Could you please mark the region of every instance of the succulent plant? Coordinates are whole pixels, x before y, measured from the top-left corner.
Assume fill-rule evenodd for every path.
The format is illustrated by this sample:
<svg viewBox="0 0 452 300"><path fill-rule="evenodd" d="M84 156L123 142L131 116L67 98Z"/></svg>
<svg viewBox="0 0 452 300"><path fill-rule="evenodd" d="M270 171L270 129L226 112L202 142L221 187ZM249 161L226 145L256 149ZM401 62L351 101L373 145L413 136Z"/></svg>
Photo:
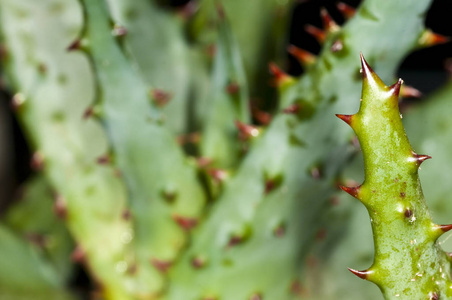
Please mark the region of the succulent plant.
<svg viewBox="0 0 452 300"><path fill-rule="evenodd" d="M63 259L69 256L67 247L74 247L71 257L88 271L100 299L338 299L369 298L378 295L366 285L356 290L350 287L359 285L345 267L369 260L368 250L346 245L366 235L353 224L359 218L357 204L339 195L337 185L344 168L358 151L347 128L334 118L334 113L356 109L360 91L359 52L363 52L385 81L392 80L398 65L405 55L417 48L434 44L442 39L423 27L423 17L431 1L366 0L356 11L343 4L339 6L350 20L342 27L336 24L325 9L320 12L325 29L307 28L322 44L322 52L316 56L293 46L288 49L307 69L299 79L289 76L274 63L269 63L275 89L271 92L262 71L270 59L282 62L281 47L292 1L198 1L199 9L194 13L192 3L176 13L156 1L140 0L41 0L0 0L0 21L1 37L7 51L2 61L7 86L14 94L12 103L34 151L32 164L42 183L48 184L54 195L54 210L75 241L66 240L64 249L52 253L45 265L69 274L74 267ZM409 218L428 219L427 208L416 202L417 207L406 207L397 220L413 241L426 239L426 221L418 228ZM5 218L24 233L39 231L42 221L27 223L22 211L28 211L27 205L19 203ZM394 279L399 273L382 277L373 266L366 276L375 278L387 299L395 292L393 285L404 285L404 280ZM439 227L435 232L432 228L430 250L446 273L446 259L432 237L448 227ZM386 89L365 64L364 73L380 85L370 87L365 80L364 102L370 90L375 95ZM424 276L425 297L446 297L444 285L430 286ZM249 106L249 97L276 102L276 113L258 110L267 105ZM386 138L372 136L364 154L389 142ZM410 177L410 191L404 191L404 201L416 199L417 178ZM380 170L366 161L366 175ZM61 291L68 280L63 280L51 288ZM383 253L377 252L377 257L388 270ZM422 285L415 285L414 298L421 294ZM35 284L47 280L37 272ZM248 15L257 6L262 10L261 14ZM378 241L393 238L379 232ZM435 273L430 265L423 272Z"/></svg>

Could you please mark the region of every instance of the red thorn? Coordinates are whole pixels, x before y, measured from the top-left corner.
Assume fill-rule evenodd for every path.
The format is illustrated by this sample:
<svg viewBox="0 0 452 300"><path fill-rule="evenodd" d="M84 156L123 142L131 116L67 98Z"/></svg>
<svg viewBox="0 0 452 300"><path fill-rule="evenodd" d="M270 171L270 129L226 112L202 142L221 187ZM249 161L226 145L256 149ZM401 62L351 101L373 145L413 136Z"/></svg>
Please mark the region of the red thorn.
<svg viewBox="0 0 452 300"><path fill-rule="evenodd" d="M184 5L179 9L177 11L180 16L184 19L188 19L195 15L199 8L198 1L189 1L188 3Z"/></svg>
<svg viewBox="0 0 452 300"><path fill-rule="evenodd" d="M404 98L418 98L422 97L422 92L421 92L415 88L410 86L405 85L401 88L400 92L400 96Z"/></svg>
<svg viewBox="0 0 452 300"><path fill-rule="evenodd" d="M289 106L284 109L283 108L283 113L288 114L297 114L300 110L301 108L299 104L293 104Z"/></svg>
<svg viewBox="0 0 452 300"><path fill-rule="evenodd" d="M237 245L243 242L243 237L239 236L233 236L229 239L228 243L228 247L232 247Z"/></svg>
<svg viewBox="0 0 452 300"><path fill-rule="evenodd" d="M249 299L250 300L261 300L263 299L261 294L260 293L256 293L252 295L251 296Z"/></svg>
<svg viewBox="0 0 452 300"><path fill-rule="evenodd" d="M334 31L338 29L338 26L332 18L331 16L325 8L321 8L320 13L322 21L325 30L326 29L328 31Z"/></svg>
<svg viewBox="0 0 452 300"><path fill-rule="evenodd" d="M290 288L290 292L295 295L301 296L303 292L303 289L301 284L299 280L295 280L291 283Z"/></svg>
<svg viewBox="0 0 452 300"><path fill-rule="evenodd" d="M80 49L82 44L80 39L78 39L74 41L67 47L67 51L73 51L78 50Z"/></svg>
<svg viewBox="0 0 452 300"><path fill-rule="evenodd" d="M220 183L226 179L227 177L227 173L225 170L213 168L209 170L208 169L208 173L213 179L215 181L218 183Z"/></svg>
<svg viewBox="0 0 452 300"><path fill-rule="evenodd" d="M233 82L229 83L226 87L226 92L229 94L234 95L232 94L237 94L239 92L240 88L240 87L237 82Z"/></svg>
<svg viewBox="0 0 452 300"><path fill-rule="evenodd" d="M205 157L200 157L196 159L196 164L197 162L198 167L203 168L207 167L209 165L213 163L212 159Z"/></svg>
<svg viewBox="0 0 452 300"><path fill-rule="evenodd" d="M199 269L205 266L206 262L203 258L199 257L194 257L196 258L193 258L191 262L193 267L197 269Z"/></svg>
<svg viewBox="0 0 452 300"><path fill-rule="evenodd" d="M259 130L254 126L240 122L241 121L236 120L235 123L236 126L239 131L239 138L243 140L249 140L250 138L257 137L259 134Z"/></svg>
<svg viewBox="0 0 452 300"><path fill-rule="evenodd" d="M93 116L94 114L94 108L92 106L88 107L84 112L83 115L83 119L87 119Z"/></svg>
<svg viewBox="0 0 452 300"><path fill-rule="evenodd" d="M42 249L48 245L48 238L42 234L36 233L28 233L27 235L26 233L26 238L29 242L38 247Z"/></svg>
<svg viewBox="0 0 452 300"><path fill-rule="evenodd" d="M403 81L400 77L397 82L391 86L390 85L390 90L393 95L398 97L400 92L401 85L403 84Z"/></svg>
<svg viewBox="0 0 452 300"><path fill-rule="evenodd" d="M97 158L97 160L96 160L98 164L102 165L106 165L111 163L111 157L107 154L105 155L103 155Z"/></svg>
<svg viewBox="0 0 452 300"><path fill-rule="evenodd" d="M300 48L293 45L289 45L287 49L287 51L299 61L299 63L305 66L314 64L316 60L316 56L313 54L305 50Z"/></svg>
<svg viewBox="0 0 452 300"><path fill-rule="evenodd" d="M452 228L452 224L447 224L449 225L438 225L436 226L444 232L444 233L450 231Z"/></svg>
<svg viewBox="0 0 452 300"><path fill-rule="evenodd" d="M321 44L323 44L326 38L326 34L325 31L309 24L305 25L305 31L311 35Z"/></svg>
<svg viewBox="0 0 452 300"><path fill-rule="evenodd" d="M124 209L122 212L121 217L123 220L128 221L131 219L131 211L128 209Z"/></svg>
<svg viewBox="0 0 452 300"><path fill-rule="evenodd" d="M360 278L365 280L370 272L368 270L360 271L349 268L348 269L351 273L352 271L352 273Z"/></svg>
<svg viewBox="0 0 452 300"><path fill-rule="evenodd" d="M446 36L435 33L430 30L426 30L419 40L419 44L422 46L427 47L433 46L446 43L450 41L451 39L450 37L446 37Z"/></svg>
<svg viewBox="0 0 452 300"><path fill-rule="evenodd" d="M178 215L175 215L172 217L175 222L185 230L190 230L195 227L198 223L198 220L194 218L183 217Z"/></svg>
<svg viewBox="0 0 452 300"><path fill-rule="evenodd" d="M67 208L66 203L64 199L61 195L57 194L54 195L54 200L53 209L54 213L58 218L63 220L67 218Z"/></svg>
<svg viewBox="0 0 452 300"><path fill-rule="evenodd" d="M273 232L274 234L274 236L279 237L283 237L285 235L286 229L284 225L285 224L281 224L279 225L275 228Z"/></svg>
<svg viewBox="0 0 452 300"><path fill-rule="evenodd" d="M353 115L346 115L340 114L336 114L337 117L342 120L346 123L351 126L352 121L353 117Z"/></svg>
<svg viewBox="0 0 452 300"><path fill-rule="evenodd" d="M414 160L418 162L418 164L420 164L426 160L429 159L433 158L432 157L428 155L420 155L413 152L412 153Z"/></svg>
<svg viewBox="0 0 452 300"><path fill-rule="evenodd" d="M166 273L171 266L172 266L172 262L170 261L164 261L153 258L152 260L151 258L151 264L158 270L163 273Z"/></svg>
<svg viewBox="0 0 452 300"><path fill-rule="evenodd" d="M83 263L85 262L86 254L85 252L80 245L77 245L71 254L71 258L72 262L77 263Z"/></svg>
<svg viewBox="0 0 452 300"><path fill-rule="evenodd" d="M351 18L355 15L356 11L357 10L353 7L346 4L342 2L339 2L337 5L337 9L341 12L345 19L347 19L347 20Z"/></svg>
<svg viewBox="0 0 452 300"><path fill-rule="evenodd" d="M342 190L346 192L352 196L358 199L359 189L360 191L360 186L354 187L347 187L340 185L339 186Z"/></svg>
<svg viewBox="0 0 452 300"><path fill-rule="evenodd" d="M30 164L32 170L36 171L40 171L43 169L44 165L44 158L41 152L37 151L33 153Z"/></svg>
<svg viewBox="0 0 452 300"><path fill-rule="evenodd" d="M362 53L360 53L360 55L362 70L363 78L371 77L374 72L365 59Z"/></svg>
<svg viewBox="0 0 452 300"><path fill-rule="evenodd" d="M269 113L261 110L255 105L251 105L251 110L253 118L254 118L262 125L267 125L271 122L272 118L272 115Z"/></svg>
<svg viewBox="0 0 452 300"><path fill-rule="evenodd" d="M122 37L126 35L128 31L127 30L124 26L117 24L115 24L112 32L113 36L118 37Z"/></svg>
<svg viewBox="0 0 452 300"><path fill-rule="evenodd" d="M171 98L171 94L159 89L153 89L151 92L151 96L154 101L155 104L159 107L161 107L165 105L169 102Z"/></svg>
<svg viewBox="0 0 452 300"><path fill-rule="evenodd" d="M274 77L273 82L277 87L281 86L286 82L290 81L291 79L291 77L286 73L279 68L275 63L271 62L269 64L269 70L273 77Z"/></svg>
<svg viewBox="0 0 452 300"><path fill-rule="evenodd" d="M220 19L220 20L224 20L225 18L225 11L223 5L218 1L216 1L216 7L217 13Z"/></svg>

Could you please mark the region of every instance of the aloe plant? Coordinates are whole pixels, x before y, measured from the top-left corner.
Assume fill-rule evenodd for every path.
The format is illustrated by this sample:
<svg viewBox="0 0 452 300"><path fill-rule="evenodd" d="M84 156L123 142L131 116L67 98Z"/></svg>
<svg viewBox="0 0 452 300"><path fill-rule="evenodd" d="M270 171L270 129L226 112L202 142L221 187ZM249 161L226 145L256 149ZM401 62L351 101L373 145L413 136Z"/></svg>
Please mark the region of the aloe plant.
<svg viewBox="0 0 452 300"><path fill-rule="evenodd" d="M288 51L307 67L305 74L296 79L287 74L274 63L269 63L275 89L271 93L262 72L270 59L282 61L281 51L266 51L266 45L281 45L284 29L288 23L291 1L267 1L260 3L241 1L199 1L199 11L193 15L172 11L155 1L110 0L106 1L45 0L38 3L28 0L0 0L0 27L7 54L2 61L8 87L14 94L12 103L34 149L33 164L53 189L56 211L74 240L72 257L88 271L101 299L347 299L379 296L366 288L354 290L355 281L344 265L360 259L361 250L346 245L365 234L354 229L349 219L356 218L355 204L337 205L337 182L344 168L357 152L348 130L333 118L335 112L355 109L360 90L358 55L363 51L384 80L391 80L403 56L418 48L434 44L440 37L423 27L423 17L431 1L385 1L367 0L356 10L340 5L350 20L343 26L337 25L325 10L321 11L324 29L307 28L322 42L322 52L317 57L291 45ZM249 98L255 96L275 101L274 93L278 94L277 112L273 115L249 106ZM391 276L379 284L387 298L391 292ZM445 290L440 286L427 290L426 295L444 297ZM255 5L262 6L264 13L247 17ZM415 207L411 215L429 215L425 208ZM380 149L378 142L388 142L381 136L370 148ZM16 223L19 227L24 217L18 214ZM31 224L31 231L38 229L40 224ZM422 239L421 229L415 233Z"/></svg>

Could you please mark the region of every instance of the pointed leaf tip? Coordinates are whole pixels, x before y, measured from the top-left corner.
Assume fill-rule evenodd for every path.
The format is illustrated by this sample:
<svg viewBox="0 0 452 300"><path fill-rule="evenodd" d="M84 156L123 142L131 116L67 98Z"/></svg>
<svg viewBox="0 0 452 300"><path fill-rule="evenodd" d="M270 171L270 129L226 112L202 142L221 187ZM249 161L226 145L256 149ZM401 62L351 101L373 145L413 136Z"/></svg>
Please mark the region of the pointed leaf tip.
<svg viewBox="0 0 452 300"><path fill-rule="evenodd" d="M316 27L309 24L306 24L304 28L306 32L313 36L320 44L323 44L326 38L326 34L324 30L321 29Z"/></svg>
<svg viewBox="0 0 452 300"><path fill-rule="evenodd" d="M444 233L450 231L452 228L452 224L447 224L449 225L438 225L438 229L439 227Z"/></svg>
<svg viewBox="0 0 452 300"><path fill-rule="evenodd" d="M367 270L361 271L355 270L351 268L349 268L347 269L355 275L362 279L366 280L370 272Z"/></svg>
<svg viewBox="0 0 452 300"><path fill-rule="evenodd" d="M353 119L353 115L346 115L340 114L336 114L337 117L342 120L349 125L351 125L352 119Z"/></svg>
<svg viewBox="0 0 452 300"><path fill-rule="evenodd" d="M354 187L347 187L340 185L339 186L342 190L346 192L352 196L358 199L359 199L358 196L360 188L360 186Z"/></svg>
<svg viewBox="0 0 452 300"><path fill-rule="evenodd" d="M403 81L400 77L399 79L396 83L391 86L390 85L390 90L393 95L398 97L400 92L401 85L403 84Z"/></svg>
<svg viewBox="0 0 452 300"><path fill-rule="evenodd" d="M433 158L432 157L428 155L425 155L417 154L413 152L412 154L415 161L419 164L420 164L426 160L429 159Z"/></svg>
<svg viewBox="0 0 452 300"><path fill-rule="evenodd" d="M347 20L351 18L355 15L356 11L356 10L354 7L350 6L349 5L342 2L339 2L337 5L337 9L341 12L345 19L347 19Z"/></svg>
<svg viewBox="0 0 452 300"><path fill-rule="evenodd" d="M365 59L362 53L360 53L360 55L362 71L363 78L366 78L371 77L374 72Z"/></svg>
<svg viewBox="0 0 452 300"><path fill-rule="evenodd" d="M300 48L293 45L289 45L287 49L287 50L292 56L298 60L298 62L304 66L306 66L314 64L316 60L316 56L313 54L305 50Z"/></svg>
<svg viewBox="0 0 452 300"><path fill-rule="evenodd" d="M429 29L426 29L420 38L419 41L420 46L427 47L433 46L446 43L450 41L451 39L452 38L439 34L435 33Z"/></svg>
<svg viewBox="0 0 452 300"><path fill-rule="evenodd" d="M400 96L404 98L421 98L423 94L422 93L422 92L413 87L405 85L401 88L400 92Z"/></svg>
<svg viewBox="0 0 452 300"><path fill-rule="evenodd" d="M332 31L334 31L338 29L338 26L332 18L326 8L322 7L320 11L320 13L324 29L331 32Z"/></svg>
<svg viewBox="0 0 452 300"><path fill-rule="evenodd" d="M269 70L272 75L273 75L274 79L273 81L276 86L281 86L285 83L292 81L292 78L274 63L270 61L269 66Z"/></svg>

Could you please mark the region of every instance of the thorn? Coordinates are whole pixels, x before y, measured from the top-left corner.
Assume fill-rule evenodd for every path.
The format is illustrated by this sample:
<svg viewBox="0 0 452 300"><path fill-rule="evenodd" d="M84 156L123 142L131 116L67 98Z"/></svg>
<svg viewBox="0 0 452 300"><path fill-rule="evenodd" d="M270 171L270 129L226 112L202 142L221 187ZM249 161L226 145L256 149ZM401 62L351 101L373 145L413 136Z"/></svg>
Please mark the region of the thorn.
<svg viewBox="0 0 452 300"><path fill-rule="evenodd" d="M282 237L284 236L286 232L286 228L284 224L280 224L274 229L273 233L275 237Z"/></svg>
<svg viewBox="0 0 452 300"><path fill-rule="evenodd" d="M226 87L226 92L231 95L233 95L238 93L240 89L240 87L237 82L233 82L229 83Z"/></svg>
<svg viewBox="0 0 452 300"><path fill-rule="evenodd" d="M443 231L443 233L445 233L452 229L452 224L447 224L449 225L437 225L435 226Z"/></svg>
<svg viewBox="0 0 452 300"><path fill-rule="evenodd" d="M292 294L301 296L302 292L303 294L303 289L299 280L293 280L290 286L290 291Z"/></svg>
<svg viewBox="0 0 452 300"><path fill-rule="evenodd" d="M80 50L82 47L82 43L81 39L78 39L74 41L67 47L67 51L71 51Z"/></svg>
<svg viewBox="0 0 452 300"><path fill-rule="evenodd" d="M272 120L272 116L270 113L260 110L257 106L252 104L251 107L251 111L253 118L257 120L261 125L268 125L271 121Z"/></svg>
<svg viewBox="0 0 452 300"><path fill-rule="evenodd" d="M173 215L172 217L174 221L176 221L177 224L185 230L187 231L192 229L193 228L198 224L198 220L194 218L183 217L178 215Z"/></svg>
<svg viewBox="0 0 452 300"><path fill-rule="evenodd" d="M101 156L96 159L97 164L102 165L106 165L111 163L111 159L110 155L106 154Z"/></svg>
<svg viewBox="0 0 452 300"><path fill-rule="evenodd" d="M201 257L194 257L191 262L191 263L194 268L199 269L205 266L206 264L206 260Z"/></svg>
<svg viewBox="0 0 452 300"><path fill-rule="evenodd" d="M225 18L225 13L223 5L218 1L216 1L216 7L217 13L220 19L220 20L224 20Z"/></svg>
<svg viewBox="0 0 452 300"><path fill-rule="evenodd" d="M209 170L207 172L212 178L215 182L220 183L227 179L228 178L228 174L225 170L221 169L213 168Z"/></svg>
<svg viewBox="0 0 452 300"><path fill-rule="evenodd" d="M429 29L426 29L420 38L418 42L420 46L425 47L429 47L449 42L451 39L450 37L446 37L446 36L435 33Z"/></svg>
<svg viewBox="0 0 452 300"><path fill-rule="evenodd" d="M397 97L399 96L401 86L403 83L403 81L400 77L397 82L391 86L390 85L390 90L391 94Z"/></svg>
<svg viewBox="0 0 452 300"><path fill-rule="evenodd" d="M198 157L196 160L196 162L199 168L205 168L211 164L213 163L212 159L205 157Z"/></svg>
<svg viewBox="0 0 452 300"><path fill-rule="evenodd" d="M71 261L75 263L83 263L85 262L86 254L85 252L80 245L77 245L71 254Z"/></svg>
<svg viewBox="0 0 452 300"><path fill-rule="evenodd" d="M66 219L68 214L67 211L67 207L66 202L63 197L59 194L55 194L54 197L53 211L54 213L59 219L64 220Z"/></svg>
<svg viewBox="0 0 452 300"><path fill-rule="evenodd" d="M177 10L177 12L183 19L187 20L194 16L198 10L199 8L198 1L195 1L191 0L193 1L188 1L187 3Z"/></svg>
<svg viewBox="0 0 452 300"><path fill-rule="evenodd" d="M321 8L320 13L324 29L329 32L333 32L338 30L339 28L339 27L332 18L331 16L325 8Z"/></svg>
<svg viewBox="0 0 452 300"><path fill-rule="evenodd" d="M296 58L301 65L306 66L313 65L316 61L317 59L315 55L305 50L300 48L293 45L289 45L287 49L288 52L295 58Z"/></svg>
<svg viewBox="0 0 452 300"><path fill-rule="evenodd" d="M275 63L271 62L269 64L269 70L273 77L273 82L275 86L280 87L284 85L293 81L293 78L289 75L280 69Z"/></svg>
<svg viewBox="0 0 452 300"><path fill-rule="evenodd" d="M404 98L421 98L423 94L420 91L413 87L405 85L403 85L400 91L400 96Z"/></svg>
<svg viewBox="0 0 452 300"><path fill-rule="evenodd" d="M243 242L243 237L239 236L233 236L229 239L227 247L228 245L228 247L232 247L237 245Z"/></svg>
<svg viewBox="0 0 452 300"><path fill-rule="evenodd" d="M124 26L117 24L115 24L112 31L113 36L118 37L122 37L126 35L128 31L127 30Z"/></svg>
<svg viewBox="0 0 452 300"><path fill-rule="evenodd" d="M350 115L336 114L337 117L342 120L346 123L351 126L351 125L353 118L354 115Z"/></svg>
<svg viewBox="0 0 452 300"><path fill-rule="evenodd" d="M326 34L325 31L309 24L307 24L304 29L305 29L306 32L311 35L321 44L323 44L326 38Z"/></svg>
<svg viewBox="0 0 452 300"><path fill-rule="evenodd" d="M354 187L347 187L340 185L339 186L342 190L346 192L352 196L358 199L359 199L358 196L360 188L360 186Z"/></svg>
<svg viewBox="0 0 452 300"><path fill-rule="evenodd" d="M374 72L370 66L369 66L362 53L360 53L361 64L362 68L362 73L363 79L366 78L371 77Z"/></svg>
<svg viewBox="0 0 452 300"><path fill-rule="evenodd" d="M356 11L357 10L353 7L348 5L348 4L342 2L338 2L340 3L337 3L337 8L342 14L346 20L350 19L351 18L355 15Z"/></svg>
<svg viewBox="0 0 452 300"><path fill-rule="evenodd" d="M166 273L171 266L172 266L172 262L170 261L164 261L153 258L151 260L151 264L158 270L163 273Z"/></svg>
<svg viewBox="0 0 452 300"><path fill-rule="evenodd" d="M256 293L252 295L251 296L249 299L250 300L261 300L263 299L261 294L260 293Z"/></svg>
<svg viewBox="0 0 452 300"><path fill-rule="evenodd" d="M126 221L129 221L131 219L131 215L132 215L130 210L128 209L124 209L121 215L121 218Z"/></svg>
<svg viewBox="0 0 452 300"><path fill-rule="evenodd" d="M201 138L199 132L195 132L185 135L181 135L176 138L177 142L181 145L184 145L188 143L193 144L197 144L200 142Z"/></svg>
<svg viewBox="0 0 452 300"><path fill-rule="evenodd" d="M33 153L30 164L32 170L37 171L41 171L44 167L44 158L41 152L37 151Z"/></svg>
<svg viewBox="0 0 452 300"><path fill-rule="evenodd" d="M293 104L289 106L284 109L283 108L283 113L288 114L297 114L300 110L301 108L299 104Z"/></svg>
<svg viewBox="0 0 452 300"><path fill-rule="evenodd" d="M361 271L356 270L349 268L347 269L355 275L362 279L367 279L367 278L370 273L371 272L367 270Z"/></svg>
<svg viewBox="0 0 452 300"><path fill-rule="evenodd" d="M100 115L100 107L96 105L95 105L87 108L84 112L82 118L86 120L92 117L99 117Z"/></svg>
<svg viewBox="0 0 452 300"><path fill-rule="evenodd" d="M31 243L37 247L42 249L46 247L48 244L48 238L42 234L36 233L29 233L27 234L26 235L26 239Z"/></svg>
<svg viewBox="0 0 452 300"><path fill-rule="evenodd" d="M240 121L236 120L235 122L235 126L236 126L239 132L239 137L240 139L245 141L250 139L253 138L257 137L260 133L259 129L257 129L257 127L247 124L244 123Z"/></svg>
<svg viewBox="0 0 452 300"><path fill-rule="evenodd" d="M433 158L431 156L427 155L420 155L413 152L412 153L413 157L409 160L412 160L416 161L419 165L425 161L425 160Z"/></svg>
<svg viewBox="0 0 452 300"><path fill-rule="evenodd" d="M162 107L168 103L172 97L171 94L164 91L160 89L153 89L150 93L151 96L154 102L158 107Z"/></svg>

